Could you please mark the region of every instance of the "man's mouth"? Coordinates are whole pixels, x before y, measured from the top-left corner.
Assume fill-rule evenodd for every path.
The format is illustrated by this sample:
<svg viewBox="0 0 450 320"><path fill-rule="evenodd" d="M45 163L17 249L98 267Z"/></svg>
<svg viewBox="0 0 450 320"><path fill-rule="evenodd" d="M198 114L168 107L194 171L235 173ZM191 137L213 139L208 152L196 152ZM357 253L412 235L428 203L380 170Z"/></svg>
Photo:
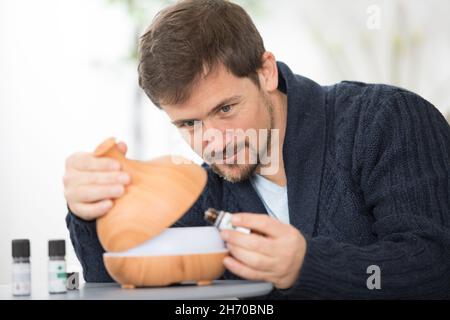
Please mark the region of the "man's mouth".
<svg viewBox="0 0 450 320"><path fill-rule="evenodd" d="M233 148L234 150L235 151L231 154L227 154L227 147L223 152L223 158L224 164L235 164L236 160L237 157L240 152L246 148L245 143L241 143L241 144L236 147L238 148Z"/></svg>

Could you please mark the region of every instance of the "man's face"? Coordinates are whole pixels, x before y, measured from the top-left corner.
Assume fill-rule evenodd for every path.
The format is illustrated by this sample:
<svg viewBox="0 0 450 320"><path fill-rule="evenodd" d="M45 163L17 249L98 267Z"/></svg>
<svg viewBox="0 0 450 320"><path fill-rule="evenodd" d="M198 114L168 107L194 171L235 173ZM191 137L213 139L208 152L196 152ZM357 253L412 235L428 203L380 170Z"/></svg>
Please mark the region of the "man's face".
<svg viewBox="0 0 450 320"><path fill-rule="evenodd" d="M247 179L254 171L260 163L260 155L268 152L268 143L273 123L272 116L273 108L268 94L261 89L249 78L238 78L231 73L222 65L221 64L205 77L197 82L188 100L182 103L174 105L162 105L163 109L171 119L173 124L179 128L192 149L208 163L214 171L228 181L235 182Z"/></svg>

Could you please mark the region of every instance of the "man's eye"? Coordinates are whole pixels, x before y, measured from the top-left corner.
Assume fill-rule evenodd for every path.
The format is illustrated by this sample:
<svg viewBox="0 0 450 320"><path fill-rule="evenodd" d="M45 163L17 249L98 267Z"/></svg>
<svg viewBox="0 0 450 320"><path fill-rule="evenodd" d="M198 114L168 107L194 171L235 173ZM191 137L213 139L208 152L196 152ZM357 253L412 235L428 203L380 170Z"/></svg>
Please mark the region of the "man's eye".
<svg viewBox="0 0 450 320"><path fill-rule="evenodd" d="M183 124L184 127L193 127L195 123L195 121L191 120L187 121L186 120Z"/></svg>
<svg viewBox="0 0 450 320"><path fill-rule="evenodd" d="M220 110L222 111L220 112L227 113L230 111L231 111L232 107L231 105L224 105L226 106L222 106Z"/></svg>

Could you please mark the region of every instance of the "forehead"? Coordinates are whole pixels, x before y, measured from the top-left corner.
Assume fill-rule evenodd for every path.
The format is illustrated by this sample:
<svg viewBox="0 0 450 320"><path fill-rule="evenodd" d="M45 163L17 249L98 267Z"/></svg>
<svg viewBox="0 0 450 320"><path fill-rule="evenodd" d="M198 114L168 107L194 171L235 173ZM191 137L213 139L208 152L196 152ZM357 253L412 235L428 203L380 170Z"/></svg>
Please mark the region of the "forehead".
<svg viewBox="0 0 450 320"><path fill-rule="evenodd" d="M162 109L168 113L169 117L173 120L181 118L186 119L197 119L206 114L224 99L238 95L245 96L253 83L249 78L241 78L237 77L230 72L226 68L223 64L219 64L210 72L205 76L200 78L194 85L190 95L187 100L179 104L167 105L161 105Z"/></svg>

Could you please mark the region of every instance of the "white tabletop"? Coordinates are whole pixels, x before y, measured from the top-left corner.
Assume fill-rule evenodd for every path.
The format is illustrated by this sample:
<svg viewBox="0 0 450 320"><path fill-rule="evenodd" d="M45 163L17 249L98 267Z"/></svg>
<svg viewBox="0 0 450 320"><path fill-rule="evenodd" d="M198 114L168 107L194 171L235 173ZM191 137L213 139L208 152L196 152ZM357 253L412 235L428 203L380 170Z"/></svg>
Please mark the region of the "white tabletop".
<svg viewBox="0 0 450 320"><path fill-rule="evenodd" d="M216 280L211 285L201 286L189 283L162 287L127 289L123 289L116 283L83 283L78 290L70 290L63 294L48 294L46 283L39 286L33 286L31 295L24 297L16 297L11 294L11 285L0 285L0 299L6 300L15 299L50 300L126 300L130 299L137 300L148 300L213 299L230 299L262 296L269 293L273 287L271 283L240 280Z"/></svg>

